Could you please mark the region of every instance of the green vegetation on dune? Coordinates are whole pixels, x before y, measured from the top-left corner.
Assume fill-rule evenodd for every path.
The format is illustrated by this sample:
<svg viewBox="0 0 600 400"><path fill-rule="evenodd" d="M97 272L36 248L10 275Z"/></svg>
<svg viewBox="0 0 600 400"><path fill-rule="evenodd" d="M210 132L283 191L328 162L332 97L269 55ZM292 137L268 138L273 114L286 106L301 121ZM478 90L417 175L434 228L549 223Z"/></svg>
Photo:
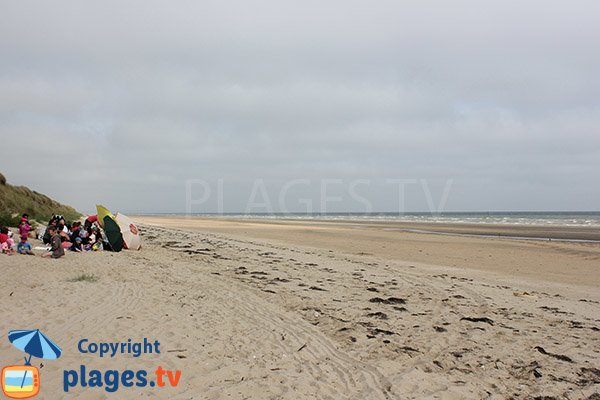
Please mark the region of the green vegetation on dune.
<svg viewBox="0 0 600 400"><path fill-rule="evenodd" d="M0 173L0 226L17 226L23 213L27 213L30 219L43 223L47 222L54 214L60 214L64 216L67 221L73 221L80 218L81 214L71 207L62 204L49 198L49 197L23 186L14 186L7 183L4 176Z"/></svg>

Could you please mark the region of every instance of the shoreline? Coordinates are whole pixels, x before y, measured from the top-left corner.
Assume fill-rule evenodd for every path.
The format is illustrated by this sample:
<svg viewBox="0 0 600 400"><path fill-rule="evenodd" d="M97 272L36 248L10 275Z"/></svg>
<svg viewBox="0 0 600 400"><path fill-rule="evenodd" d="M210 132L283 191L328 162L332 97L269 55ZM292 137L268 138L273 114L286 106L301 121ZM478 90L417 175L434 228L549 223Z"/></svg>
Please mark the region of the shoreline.
<svg viewBox="0 0 600 400"><path fill-rule="evenodd" d="M410 232L431 234L469 235L491 237L505 237L510 239L553 240L580 242L600 243L600 227L564 225L537 225L484 223L434 222L374 221L323 219L306 219L284 218L271 219L250 217L246 218L201 216L165 215L133 215L137 218L142 219L159 218L164 219L202 220L235 222L243 222L274 225L297 224L319 226L337 226L363 228L381 228L385 230L400 230Z"/></svg>
<svg viewBox="0 0 600 400"><path fill-rule="evenodd" d="M384 228L384 230L399 230L407 232L427 234L471 237L492 238L500 239L519 240L546 241L568 242L573 243L600 243L600 240L584 239L555 238L549 237L523 236L515 236L495 234L495 235L482 233L480 234L473 233L443 232L432 230L406 229Z"/></svg>

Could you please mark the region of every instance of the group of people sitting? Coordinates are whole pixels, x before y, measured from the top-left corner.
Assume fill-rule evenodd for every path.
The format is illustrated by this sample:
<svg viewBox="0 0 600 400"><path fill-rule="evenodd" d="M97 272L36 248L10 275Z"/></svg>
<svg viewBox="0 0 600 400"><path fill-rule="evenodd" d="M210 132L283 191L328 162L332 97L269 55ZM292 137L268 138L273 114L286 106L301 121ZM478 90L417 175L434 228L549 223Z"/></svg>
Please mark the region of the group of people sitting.
<svg viewBox="0 0 600 400"><path fill-rule="evenodd" d="M56 215L50 220L45 232L42 237L44 244L49 244L51 247L50 251L44 254L45 257L50 257L57 258L64 255L64 249L68 249L72 251L79 252L93 250L103 250L104 244L102 235L95 216L91 216L86 219L83 225L78 220L70 226L66 224L64 217L60 215Z"/></svg>
<svg viewBox="0 0 600 400"><path fill-rule="evenodd" d="M27 214L23 214L18 227L18 232L20 240L16 247L13 237L13 232L9 228L4 226L0 228L0 249L3 254L11 254L15 252L15 246L17 253L24 254L33 255L30 243L28 242L29 232L32 228L29 222Z"/></svg>
<svg viewBox="0 0 600 400"><path fill-rule="evenodd" d="M86 219L83 224L78 221L74 222L70 225L66 223L65 218L61 215L54 215L50 220L46 228L42 228L38 231L37 235L33 234L33 237L42 240L45 245L49 246L48 250L41 256L45 257L58 258L64 256L66 249L76 252L80 252L92 250L96 251L104 249L105 244L96 216L91 216ZM0 228L0 248L2 253L11 254L16 252L20 254L34 255L29 239L32 228L27 214L23 214L18 229L20 240L16 247L12 231L7 227Z"/></svg>

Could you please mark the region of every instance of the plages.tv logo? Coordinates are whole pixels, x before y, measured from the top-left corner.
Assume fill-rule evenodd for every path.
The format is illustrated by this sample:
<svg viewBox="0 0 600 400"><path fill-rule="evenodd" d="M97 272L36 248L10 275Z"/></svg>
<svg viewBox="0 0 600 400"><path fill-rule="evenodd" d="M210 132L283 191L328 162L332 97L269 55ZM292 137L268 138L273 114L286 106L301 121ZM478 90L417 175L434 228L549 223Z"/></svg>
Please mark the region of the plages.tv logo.
<svg viewBox="0 0 600 400"><path fill-rule="evenodd" d="M38 329L34 330L13 330L8 333L8 338L13 346L29 355L29 357L24 357L25 365L16 365L3 367L1 375L1 382L3 394L7 397L15 399L23 399L35 397L40 392L40 373L38 368L31 365L31 358L35 357L49 360L53 360L59 358L61 354L61 349Z"/></svg>

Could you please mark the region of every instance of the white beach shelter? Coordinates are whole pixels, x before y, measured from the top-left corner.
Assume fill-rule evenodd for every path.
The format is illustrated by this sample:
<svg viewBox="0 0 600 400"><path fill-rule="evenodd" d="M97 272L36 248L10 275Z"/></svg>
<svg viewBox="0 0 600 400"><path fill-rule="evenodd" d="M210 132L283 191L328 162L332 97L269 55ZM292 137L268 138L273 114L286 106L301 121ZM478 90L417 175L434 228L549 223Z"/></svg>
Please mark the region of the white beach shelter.
<svg viewBox="0 0 600 400"><path fill-rule="evenodd" d="M130 250L139 250L141 247L141 239L137 227L131 219L125 215L120 213L116 213L115 218L120 228L126 248Z"/></svg>

